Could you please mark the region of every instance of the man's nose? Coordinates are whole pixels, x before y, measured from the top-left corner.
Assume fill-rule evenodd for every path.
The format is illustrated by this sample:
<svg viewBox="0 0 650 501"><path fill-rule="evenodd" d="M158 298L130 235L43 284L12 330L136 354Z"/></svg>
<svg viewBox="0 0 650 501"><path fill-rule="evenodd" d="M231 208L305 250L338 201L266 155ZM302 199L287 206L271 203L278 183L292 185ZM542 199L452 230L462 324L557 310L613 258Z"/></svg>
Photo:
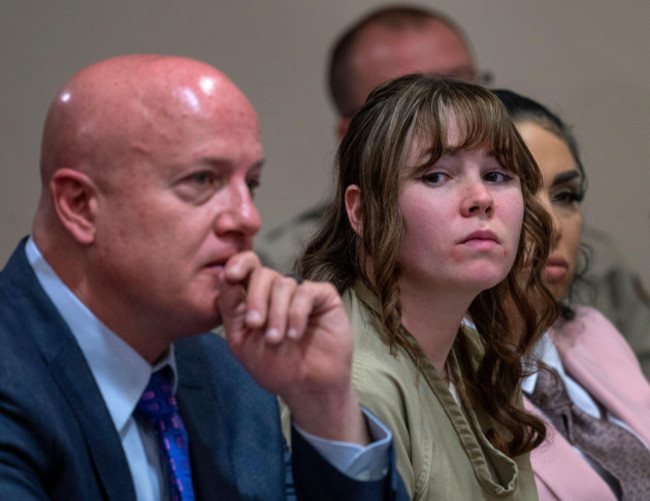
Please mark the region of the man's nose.
<svg viewBox="0 0 650 501"><path fill-rule="evenodd" d="M227 207L219 216L217 220L217 233L223 234L230 232L236 232L248 237L254 236L259 230L261 226L261 221L259 213L253 201L252 194L246 183L241 185L231 187L227 203Z"/></svg>

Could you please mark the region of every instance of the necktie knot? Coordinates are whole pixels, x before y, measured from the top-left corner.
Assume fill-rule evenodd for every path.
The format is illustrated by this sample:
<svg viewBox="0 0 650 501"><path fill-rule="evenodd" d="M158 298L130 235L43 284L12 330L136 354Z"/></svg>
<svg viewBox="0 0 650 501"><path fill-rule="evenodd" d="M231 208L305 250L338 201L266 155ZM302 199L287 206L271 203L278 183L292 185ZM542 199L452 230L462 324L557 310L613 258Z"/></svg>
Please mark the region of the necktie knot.
<svg viewBox="0 0 650 501"><path fill-rule="evenodd" d="M168 369L163 369L152 374L150 381L143 394L138 404L138 410L151 420L157 420L164 416L178 412L177 402L173 393L171 380Z"/></svg>
<svg viewBox="0 0 650 501"><path fill-rule="evenodd" d="M537 374L537 379L533 393L529 397L532 402L540 408L553 412L568 412L573 404L560 379L559 374L546 368L541 368Z"/></svg>

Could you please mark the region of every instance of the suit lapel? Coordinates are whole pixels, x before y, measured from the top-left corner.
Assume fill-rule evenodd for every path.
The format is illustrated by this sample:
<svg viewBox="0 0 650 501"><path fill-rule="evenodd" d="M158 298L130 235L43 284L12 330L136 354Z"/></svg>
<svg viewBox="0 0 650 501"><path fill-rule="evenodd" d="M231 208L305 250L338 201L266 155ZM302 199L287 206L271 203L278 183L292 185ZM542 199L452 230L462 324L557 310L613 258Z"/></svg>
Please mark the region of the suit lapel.
<svg viewBox="0 0 650 501"><path fill-rule="evenodd" d="M85 359L72 334L54 306L40 286L26 258L23 241L2 273L9 279L14 290L11 296L16 303L17 311L25 312L23 324L34 340L49 367L51 376L75 415L88 447L99 482L109 500L136 500L130 473L118 434Z"/></svg>
<svg viewBox="0 0 650 501"><path fill-rule="evenodd" d="M226 425L219 412L219 407L224 404L216 398L205 378L200 377L200 373L208 374L209 368L202 369L202 363L195 360L191 365L184 362L183 350L177 345L176 354L179 377L177 396L179 408L188 435L193 484L197 501L209 501L213 499L240 499L237 487L237 469L233 463L233 452Z"/></svg>
<svg viewBox="0 0 650 501"><path fill-rule="evenodd" d="M75 344L59 353L52 366L52 375L78 419L79 424L84 434L98 476L109 500L136 500L135 492L128 464L117 432L102 397L79 349Z"/></svg>
<svg viewBox="0 0 650 501"><path fill-rule="evenodd" d="M284 499L284 469L281 430L277 402L274 397L260 388L241 367L231 354L222 339L213 334L207 334L195 339L187 339L175 344L175 350L179 377L178 398L179 406L189 437L189 445L195 491L199 500L227 499L268 500Z"/></svg>

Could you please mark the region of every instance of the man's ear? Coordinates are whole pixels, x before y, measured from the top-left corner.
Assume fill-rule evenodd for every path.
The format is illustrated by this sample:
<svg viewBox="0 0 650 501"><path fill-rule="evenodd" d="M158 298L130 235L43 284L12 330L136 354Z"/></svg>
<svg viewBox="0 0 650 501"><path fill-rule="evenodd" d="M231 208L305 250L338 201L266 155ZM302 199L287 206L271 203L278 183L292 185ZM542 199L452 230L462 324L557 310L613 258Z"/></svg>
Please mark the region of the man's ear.
<svg viewBox="0 0 650 501"><path fill-rule="evenodd" d="M79 171L68 168L61 168L54 173L50 182L50 194L54 208L61 223L72 236L79 242L83 244L89 244L93 242L95 237L95 222L97 203L97 189L92 180L85 174Z"/></svg>
<svg viewBox="0 0 650 501"><path fill-rule="evenodd" d="M361 195L360 188L356 185L350 185L346 188L345 195L345 204L348 217L351 226L357 235L362 236L363 230L363 213L361 205Z"/></svg>

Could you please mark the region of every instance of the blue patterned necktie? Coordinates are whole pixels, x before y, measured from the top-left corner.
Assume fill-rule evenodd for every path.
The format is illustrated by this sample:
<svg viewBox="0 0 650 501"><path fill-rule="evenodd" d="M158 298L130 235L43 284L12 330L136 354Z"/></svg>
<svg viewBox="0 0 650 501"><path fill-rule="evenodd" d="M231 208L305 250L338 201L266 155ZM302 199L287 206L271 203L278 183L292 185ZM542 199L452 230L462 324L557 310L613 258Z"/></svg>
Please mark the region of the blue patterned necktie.
<svg viewBox="0 0 650 501"><path fill-rule="evenodd" d="M156 431L159 445L163 453L170 481L171 501L191 501L195 500L191 474L188 447L188 438L172 390L169 374L170 369L166 368L153 373L149 382L137 406L138 411L147 418Z"/></svg>

